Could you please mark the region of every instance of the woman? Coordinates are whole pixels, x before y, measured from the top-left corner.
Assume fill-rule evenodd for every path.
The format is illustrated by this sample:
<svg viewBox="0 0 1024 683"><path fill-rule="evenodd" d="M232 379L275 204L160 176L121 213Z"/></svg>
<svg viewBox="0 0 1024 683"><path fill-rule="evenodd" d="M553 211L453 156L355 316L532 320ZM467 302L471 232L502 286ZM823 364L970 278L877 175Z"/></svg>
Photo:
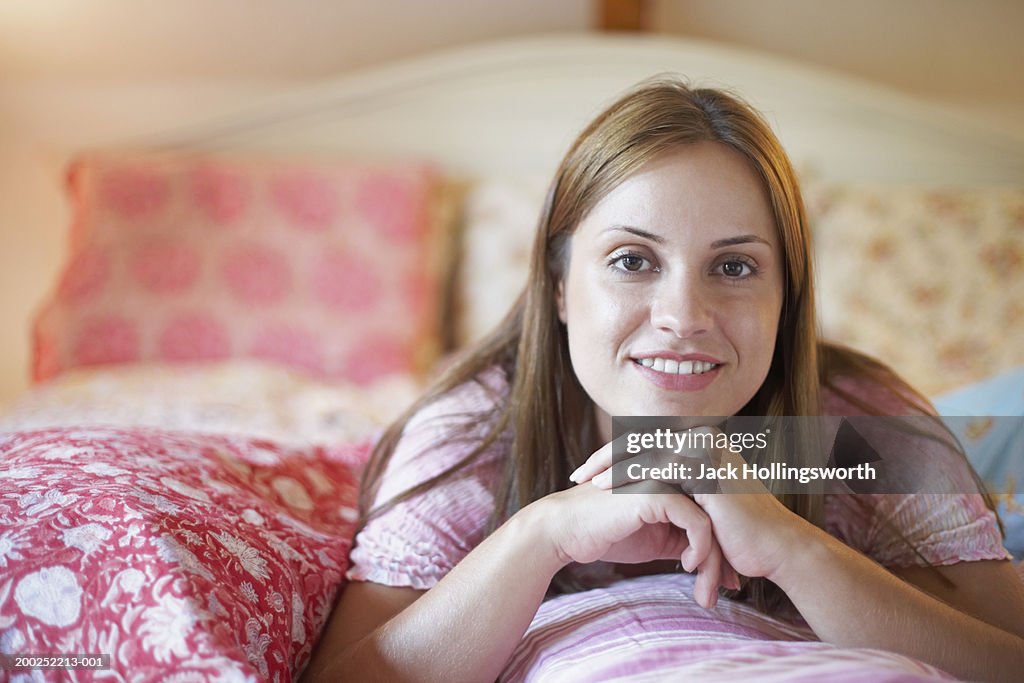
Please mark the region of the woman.
<svg viewBox="0 0 1024 683"><path fill-rule="evenodd" d="M854 412L927 412L927 405L884 367L845 350L821 345L816 338L809 241L799 191L789 162L765 123L744 104L722 93L662 79L642 84L593 121L569 150L551 185L535 240L528 288L496 331L450 370L381 440L367 469L362 502L365 524L357 538L348 585L307 673L316 679L373 678L392 680L495 680L547 595L611 583L624 576L682 570L696 573L692 596L702 606L714 607L721 587L775 614L792 605L822 640L843 646L887 649L914 657L965 678L1014 679L1024 666L1024 593L1008 562L994 516L978 495L914 501L894 518L922 518L912 529L893 529L913 544L939 537L941 550L914 547L913 556L942 570L883 554L889 570L839 540L894 512L882 495L871 498L872 509L818 495L683 495L661 483L648 481L637 495L613 495L606 480L588 481L611 464L611 415L812 415Z"/></svg>

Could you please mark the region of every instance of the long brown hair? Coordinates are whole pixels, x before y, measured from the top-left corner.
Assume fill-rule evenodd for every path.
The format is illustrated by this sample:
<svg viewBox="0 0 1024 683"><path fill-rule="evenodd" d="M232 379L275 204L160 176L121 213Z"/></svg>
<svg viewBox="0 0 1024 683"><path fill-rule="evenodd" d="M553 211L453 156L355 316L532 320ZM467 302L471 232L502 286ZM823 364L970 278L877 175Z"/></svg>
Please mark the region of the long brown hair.
<svg viewBox="0 0 1024 683"><path fill-rule="evenodd" d="M508 434L512 445L495 488L495 507L488 526L491 531L528 503L568 487L570 473L599 446L591 401L576 380L570 360L565 329L557 314L555 292L563 273L569 237L589 211L617 185L663 152L705 140L727 145L745 156L763 181L773 212L784 261L783 301L772 363L766 381L740 413L752 415L797 416L821 414L821 384L830 374L829 365L858 368L854 353L831 347L819 359L809 232L799 189L791 164L768 125L743 101L719 90L690 87L678 79L662 77L643 82L606 109L579 135L562 161L547 192L533 246L527 286L499 326L479 344L466 352L382 435L365 470L359 505L363 521L453 476ZM410 416L465 382L479 382L481 374L497 365L508 378L509 390L486 415L467 416L465 433L473 431L479 444L451 468L371 510L383 473ZM788 602L780 590L765 579L752 578L744 590L760 609L771 611ZM781 502L800 516L821 525L822 495L778 494ZM552 588L563 591L577 588L569 572L559 572ZM479 424L488 425L481 439Z"/></svg>

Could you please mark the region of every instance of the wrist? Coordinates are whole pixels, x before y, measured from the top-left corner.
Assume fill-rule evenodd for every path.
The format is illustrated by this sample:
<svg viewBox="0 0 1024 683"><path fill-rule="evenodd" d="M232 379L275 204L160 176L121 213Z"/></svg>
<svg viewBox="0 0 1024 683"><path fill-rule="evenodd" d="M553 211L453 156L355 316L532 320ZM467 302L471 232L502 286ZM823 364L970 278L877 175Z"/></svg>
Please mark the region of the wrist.
<svg viewBox="0 0 1024 683"><path fill-rule="evenodd" d="M547 573L552 577L571 561L550 533L549 517L544 508L543 500L538 500L519 510L502 527L530 558L530 562Z"/></svg>
<svg viewBox="0 0 1024 683"><path fill-rule="evenodd" d="M788 595L807 581L814 580L815 576L821 577L822 565L827 562L831 554L830 543L834 539L822 530L800 517L798 524L787 529L786 537L780 546L783 550L780 561L766 578L777 585Z"/></svg>

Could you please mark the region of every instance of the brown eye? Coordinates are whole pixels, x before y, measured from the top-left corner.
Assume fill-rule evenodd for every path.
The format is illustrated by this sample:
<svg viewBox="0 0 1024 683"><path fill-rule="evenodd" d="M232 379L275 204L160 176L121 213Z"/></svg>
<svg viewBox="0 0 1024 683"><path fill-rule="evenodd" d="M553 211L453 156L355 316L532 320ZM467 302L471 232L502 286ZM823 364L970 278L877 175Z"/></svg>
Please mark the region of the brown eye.
<svg viewBox="0 0 1024 683"><path fill-rule="evenodd" d="M723 264L723 271L725 275L732 277L740 276L742 274L744 265L740 262L733 261Z"/></svg>
<svg viewBox="0 0 1024 683"><path fill-rule="evenodd" d="M729 278L740 278L745 277L753 272L753 270L750 265L742 261L736 260L730 260L722 263L720 267L723 275Z"/></svg>
<svg viewBox="0 0 1024 683"><path fill-rule="evenodd" d="M649 258L639 253L625 251L612 255L609 259L607 263L610 268L621 276L626 276L641 275L647 273L660 271Z"/></svg>
<svg viewBox="0 0 1024 683"><path fill-rule="evenodd" d="M639 256L626 254L620 257L619 261L624 269L631 272L637 272L643 267L645 259Z"/></svg>

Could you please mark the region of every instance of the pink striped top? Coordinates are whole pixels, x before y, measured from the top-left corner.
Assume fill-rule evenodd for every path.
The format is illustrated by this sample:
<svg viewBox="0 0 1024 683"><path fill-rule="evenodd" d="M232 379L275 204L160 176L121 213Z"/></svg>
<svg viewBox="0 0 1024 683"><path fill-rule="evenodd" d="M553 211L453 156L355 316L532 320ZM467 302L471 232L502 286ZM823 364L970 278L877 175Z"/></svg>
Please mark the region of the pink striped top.
<svg viewBox="0 0 1024 683"><path fill-rule="evenodd" d="M491 488L509 443L501 440L458 477L402 503L370 521L357 537L348 578L428 590L483 540L485 524L494 504ZM995 517L978 495L886 495L862 494L856 496L832 495L825 498L825 531L886 566L901 567L920 565L923 559L944 566L961 561L1010 558L1002 543ZM476 383L467 383L420 412L409 422L383 478L376 502L381 503L424 481L466 456L474 446L472 438L446 444L454 426L468 420L476 424L482 436L487 424L473 417L503 400L508 388L503 373L495 369ZM848 383L843 387L873 405L898 411L900 407L885 390ZM833 415L854 415L863 413L831 392L825 398L825 413ZM920 558L897 533L897 529L921 554ZM595 577L606 576L600 568L590 568Z"/></svg>
<svg viewBox="0 0 1024 683"><path fill-rule="evenodd" d="M577 568L577 576L595 588L545 601L507 665L501 680L677 680L700 676L701 681L757 680L919 681L949 679L945 674L921 662L878 650L843 649L818 641L807 625L761 614L747 604L721 599L716 610L704 610L692 600L692 575L677 573L620 580L610 565L599 563ZM401 503L369 522L356 538L349 579L429 590L483 539L485 524L493 505L491 486L510 447L507 440L498 442L474 464L444 484ZM825 496L825 530L886 566L911 566L927 562L942 565L968 560L1007 559L995 518L978 495L861 495ZM508 389L504 375L495 369L476 383L468 383L417 414L408 425L382 481L377 502L385 501L434 475L469 454L474 439L448 440L454 425L468 422L484 433L485 421L473 417L504 399ZM883 408L889 397L878 389L848 384L858 397ZM835 394L826 397L826 412L835 415L859 414ZM893 531L894 526L920 551L920 557Z"/></svg>

